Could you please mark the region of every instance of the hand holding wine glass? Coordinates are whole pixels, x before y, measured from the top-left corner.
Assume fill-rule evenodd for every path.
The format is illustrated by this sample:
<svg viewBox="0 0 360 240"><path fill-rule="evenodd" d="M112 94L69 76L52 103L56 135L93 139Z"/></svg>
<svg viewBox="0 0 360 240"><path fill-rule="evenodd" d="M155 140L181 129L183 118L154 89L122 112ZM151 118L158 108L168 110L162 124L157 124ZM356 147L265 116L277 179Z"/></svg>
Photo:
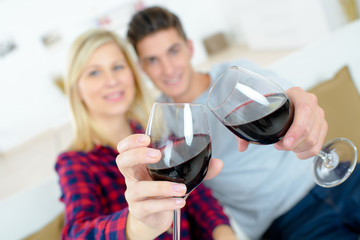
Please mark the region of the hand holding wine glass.
<svg viewBox="0 0 360 240"><path fill-rule="evenodd" d="M305 91L299 87L291 87L286 92L294 110L294 117L290 127L283 138L278 142L273 145L277 150L294 151L299 159L307 159L314 156L320 152L326 136L328 128L328 125L325 118L325 111L318 105L318 101L315 95Z"/></svg>
<svg viewBox="0 0 360 240"><path fill-rule="evenodd" d="M274 147L279 150L288 151L293 151L299 159L307 159L314 156L319 153L324 142L328 127L325 117L324 111L318 104L317 97L313 94L309 93L298 87L292 87L287 90L286 93L291 103L294 110L294 117L291 125L282 139L274 144ZM238 150L242 152L246 150L250 142L237 137L238 143Z"/></svg>
<svg viewBox="0 0 360 240"><path fill-rule="evenodd" d="M122 174L125 178L127 189L125 195L129 207L129 211L127 223L133 226L137 224L142 227L133 227L132 229L143 229L140 231L136 231L135 235L128 235L136 239L154 238L166 231L171 227L173 220L173 210L184 207L186 201L182 198L186 193L186 188L184 184L178 184L166 181L151 181L146 164L158 162L161 157L160 151L148 147L150 143L150 137L144 134L133 134L120 141L117 147L119 154L116 159L117 166ZM211 159L205 179L210 179L216 176L221 170L223 164L220 159Z"/></svg>
<svg viewBox="0 0 360 240"><path fill-rule="evenodd" d="M276 84L270 80L260 75L244 69L234 66L224 71L218 78L210 90L207 102L209 108L224 125L237 136L249 142L260 144L271 144L276 143L281 140L293 123L294 113L292 104L287 94ZM324 187L330 187L335 186L346 180L353 170L356 163L357 151L355 146L347 139L340 138L325 144L320 154L315 157L314 162L314 174L316 183Z"/></svg>
<svg viewBox="0 0 360 240"><path fill-rule="evenodd" d="M181 198L186 192L186 187L182 184L176 184L164 181L152 182L145 164L154 163L160 160L161 154L159 150L148 148L151 139L146 135L142 134L134 134L127 137L120 142L117 147L119 154L116 159L117 166L124 177L127 188L125 193L125 197L129 207L129 211L127 223L127 233L129 238L140 239L153 239L169 229L172 225L173 217L172 210L185 206L185 200ZM175 195L180 198L174 198Z"/></svg>
<svg viewBox="0 0 360 240"><path fill-rule="evenodd" d="M149 163L148 167L151 178L158 181L167 181L185 184L187 189L185 197L203 181L206 175L211 156L211 142L210 133L207 120L205 107L200 104L178 103L154 103L146 132L151 138L151 142L150 147L160 150L162 155L160 161L156 163ZM180 209L174 210L173 235L173 239L180 239Z"/></svg>

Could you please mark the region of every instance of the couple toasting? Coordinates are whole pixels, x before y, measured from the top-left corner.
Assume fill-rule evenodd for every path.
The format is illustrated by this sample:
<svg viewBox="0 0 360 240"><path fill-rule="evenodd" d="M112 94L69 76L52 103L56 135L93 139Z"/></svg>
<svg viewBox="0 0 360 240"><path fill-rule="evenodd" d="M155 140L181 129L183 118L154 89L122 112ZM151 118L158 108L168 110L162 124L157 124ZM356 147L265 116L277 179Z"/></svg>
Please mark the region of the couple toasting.
<svg viewBox="0 0 360 240"><path fill-rule="evenodd" d="M182 239L237 239L230 225L228 216L252 238L257 239L264 235L270 239L287 239L293 237L312 239L346 236L353 237L359 234L359 215L347 210L359 207L359 187L355 187L360 177L353 176L341 186L331 189L323 189L315 185L309 170L311 162L297 160L312 157L320 151L327 131L323 110L317 105L316 97L263 69L259 68L250 62L242 60L216 65L207 73L196 72L191 64L193 45L186 35L177 16L164 8L152 7L136 13L129 24L127 36L137 54L141 68L163 94L157 101L205 103L210 87L219 74L233 64L272 77L285 89L294 107L295 114L293 122L284 138L273 146L257 146L240 139L236 140L212 114L208 114L214 155L209 168L208 178L216 177L206 181L193 191L186 200L174 197L186 194L186 185L162 181L151 181L145 166L160 160L161 155L159 151L148 147L150 142L149 137L143 134L153 100L125 44L113 33L103 30L91 30L81 35L72 46L65 86L73 114L75 129L75 139L67 151L59 155L56 165L62 192L61 200L65 203L65 225L63 232L63 239L172 239L168 230L172 223L173 210L183 208L181 226ZM342 213L349 213L348 222L342 222ZM228 215L223 212L222 205L226 208ZM349 198L352 205L347 205Z"/></svg>

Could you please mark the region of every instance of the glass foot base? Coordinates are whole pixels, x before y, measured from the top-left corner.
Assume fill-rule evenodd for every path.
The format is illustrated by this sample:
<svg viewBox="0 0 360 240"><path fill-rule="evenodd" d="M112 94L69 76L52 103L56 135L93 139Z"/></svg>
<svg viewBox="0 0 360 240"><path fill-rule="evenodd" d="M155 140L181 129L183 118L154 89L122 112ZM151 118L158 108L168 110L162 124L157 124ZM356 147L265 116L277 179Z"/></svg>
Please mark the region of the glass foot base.
<svg viewBox="0 0 360 240"><path fill-rule="evenodd" d="M323 187L333 187L338 185L345 181L349 177L353 171L355 167L357 158L357 150L353 143L347 139L343 138L338 138L330 141L323 146L321 153L317 155L314 159L313 164L313 171L315 180L317 184Z"/></svg>

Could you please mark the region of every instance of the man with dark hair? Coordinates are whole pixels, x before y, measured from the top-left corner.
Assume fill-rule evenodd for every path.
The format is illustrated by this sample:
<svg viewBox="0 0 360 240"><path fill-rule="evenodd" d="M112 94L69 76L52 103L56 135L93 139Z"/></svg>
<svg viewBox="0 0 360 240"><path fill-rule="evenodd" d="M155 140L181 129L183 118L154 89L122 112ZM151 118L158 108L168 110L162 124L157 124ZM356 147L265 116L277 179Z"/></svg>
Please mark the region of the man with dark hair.
<svg viewBox="0 0 360 240"><path fill-rule="evenodd" d="M271 72L260 68L248 61L241 59L216 65L207 73L196 72L191 64L194 49L191 41L187 39L178 17L166 9L159 7L151 7L136 13L130 21L127 35L137 54L142 68L152 81L164 93L158 101L171 102L186 102L205 103L210 86L221 72L232 65L236 65L264 75L278 83L286 92L292 102L295 113L293 122L283 139L274 145L255 145L239 139L236 143L233 134L222 125L211 112L207 112L211 131L213 150L213 157L222 159L224 163L221 173L213 179L204 183L212 189L214 195L227 209L230 215L249 237L256 239L266 234L269 239L291 239L295 237L302 239L334 239L340 236L355 239L360 230L360 187L355 187L360 178L354 173L346 183L336 188L326 189L316 186L311 173L312 160L300 161L296 158L307 159L319 153L327 131L327 126L323 110L318 106L316 97L282 79ZM345 223L340 215L350 209L338 212L344 204L348 204L358 213L346 215L349 221Z"/></svg>

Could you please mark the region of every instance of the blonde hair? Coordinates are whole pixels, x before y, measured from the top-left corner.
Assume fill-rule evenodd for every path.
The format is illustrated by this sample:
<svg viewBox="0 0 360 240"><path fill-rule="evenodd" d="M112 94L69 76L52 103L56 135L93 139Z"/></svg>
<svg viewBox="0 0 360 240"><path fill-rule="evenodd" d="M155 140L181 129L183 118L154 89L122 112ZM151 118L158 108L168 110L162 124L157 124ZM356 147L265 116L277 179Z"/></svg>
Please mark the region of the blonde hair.
<svg viewBox="0 0 360 240"><path fill-rule="evenodd" d="M128 118L136 120L145 128L147 123L147 120L151 110L151 105L154 99L147 88L137 67L134 59L134 55L130 50L130 46L123 40L119 38L116 34L106 30L100 29L94 29L86 32L79 36L74 42L70 50L68 65L67 76L64 83L64 88L69 101L72 114L75 133L75 138L69 149L81 151L90 151L94 146L94 141L99 144L104 145L109 145L115 147L117 143L111 142L100 130L95 121L92 120L86 107L80 97L78 89L78 81L88 61L96 49L105 44L111 42L117 44L123 53L133 73L135 84L135 97L127 114Z"/></svg>

